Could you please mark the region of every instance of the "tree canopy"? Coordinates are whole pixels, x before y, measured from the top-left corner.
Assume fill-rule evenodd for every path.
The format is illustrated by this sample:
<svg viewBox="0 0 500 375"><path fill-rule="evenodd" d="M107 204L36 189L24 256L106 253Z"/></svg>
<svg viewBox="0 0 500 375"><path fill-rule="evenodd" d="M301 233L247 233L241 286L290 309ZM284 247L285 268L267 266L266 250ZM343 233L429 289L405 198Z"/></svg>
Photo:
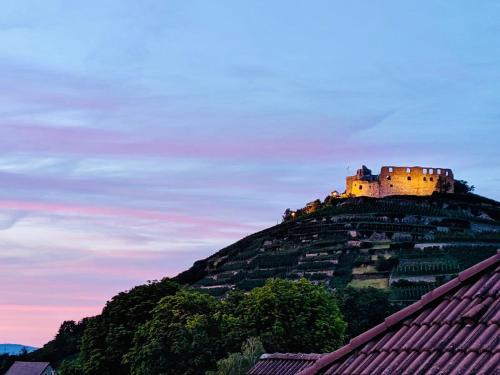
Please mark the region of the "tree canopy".
<svg viewBox="0 0 500 375"><path fill-rule="evenodd" d="M394 307L389 303L388 292L371 287L359 289L348 287L339 293L339 301L341 305L341 309L344 316L348 317L347 332L348 336L352 338L362 333L380 323L388 316L395 311Z"/></svg>
<svg viewBox="0 0 500 375"><path fill-rule="evenodd" d="M136 333L133 346L124 359L130 366L132 375L176 374L202 374L208 369L213 368L216 360L224 354L220 345L221 331L217 312L219 301L213 297L193 290L183 290L174 295L163 298L153 312L153 318L140 327Z"/></svg>
<svg viewBox="0 0 500 375"><path fill-rule="evenodd" d="M60 375L111 375L115 374L132 375L201 375L210 370L215 375L244 373L256 360L262 351L303 352L315 351L324 352L333 350L344 343L346 324L343 319L336 298L325 287L316 285L304 279L293 281L270 279L262 286L246 294L235 291L222 300L196 290L182 287L168 280L148 283L118 295L108 302L100 315L78 322L64 322L54 340L36 354L36 359L57 363Z"/></svg>
<svg viewBox="0 0 500 375"><path fill-rule="evenodd" d="M469 183L467 181L463 180L455 180L454 183L454 191L455 193L464 194L473 192L475 190L475 186L473 185L469 185Z"/></svg>
<svg viewBox="0 0 500 375"><path fill-rule="evenodd" d="M228 353L239 349L248 339L253 337L261 342L266 351L325 351L334 350L343 343L344 338L345 324L336 301L332 294L323 287L315 285L305 279L294 281L271 279L262 287L256 288L246 295L240 292L232 293L226 300L222 301L194 290L181 290L175 295L163 298L153 312L152 319L141 326L136 333L133 346L125 358L125 362L129 364L132 375L189 374L202 374L217 367L217 371L224 373L228 368L241 367L251 361L249 352L257 351L255 342L250 342L242 349L244 353L235 353L221 361Z"/></svg>
<svg viewBox="0 0 500 375"><path fill-rule="evenodd" d="M259 337L268 352L325 352L333 350L340 346L344 341L346 324L343 319L335 297L324 287L315 285L304 279L293 281L278 279L269 279L263 287L256 288L243 297L236 308L236 329L241 331L242 335L246 337Z"/></svg>

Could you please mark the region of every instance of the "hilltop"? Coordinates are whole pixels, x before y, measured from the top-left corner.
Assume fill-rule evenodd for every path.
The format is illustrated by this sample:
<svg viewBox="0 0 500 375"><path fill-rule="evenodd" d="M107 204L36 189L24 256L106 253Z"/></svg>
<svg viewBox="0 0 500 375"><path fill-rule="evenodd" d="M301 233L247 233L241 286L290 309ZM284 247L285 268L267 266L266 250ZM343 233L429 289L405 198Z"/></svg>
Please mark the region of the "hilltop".
<svg viewBox="0 0 500 375"><path fill-rule="evenodd" d="M0 344L0 355L5 354L12 355L16 355L21 354L25 349L27 353L29 353L39 349L34 347L16 344Z"/></svg>
<svg viewBox="0 0 500 375"><path fill-rule="evenodd" d="M371 286L391 291L391 300L405 304L415 300L424 293L447 281L462 270L488 257L500 247L500 203L474 194L453 194L435 193L429 196L393 196L381 198L360 197L346 198L326 198L324 202L318 200L299 210L286 212L282 223L244 238L203 260L198 261L188 270L178 275L175 280L220 297L233 289L249 290L263 284L267 278L297 279L303 277L333 289L348 286L360 287Z"/></svg>

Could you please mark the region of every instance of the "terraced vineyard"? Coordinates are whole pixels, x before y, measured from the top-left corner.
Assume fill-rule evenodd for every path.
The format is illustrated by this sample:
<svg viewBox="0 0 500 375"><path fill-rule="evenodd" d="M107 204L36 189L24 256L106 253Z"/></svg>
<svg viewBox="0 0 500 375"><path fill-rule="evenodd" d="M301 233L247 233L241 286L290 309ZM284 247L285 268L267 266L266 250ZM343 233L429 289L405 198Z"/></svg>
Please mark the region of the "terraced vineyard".
<svg viewBox="0 0 500 375"><path fill-rule="evenodd" d="M297 279L303 277L331 288L342 288L349 284L355 287L371 286L390 289L392 298L395 302L406 303L416 300L424 293L448 280L462 270L490 256L500 247L500 203L474 195L454 195L446 194L427 197L402 196L381 198L360 198L338 199L326 201L314 212L300 214L294 219L249 236L223 249L206 259L196 262L192 268L176 277L182 283L192 285L211 294L221 296L233 289L249 290L264 283L269 278Z"/></svg>

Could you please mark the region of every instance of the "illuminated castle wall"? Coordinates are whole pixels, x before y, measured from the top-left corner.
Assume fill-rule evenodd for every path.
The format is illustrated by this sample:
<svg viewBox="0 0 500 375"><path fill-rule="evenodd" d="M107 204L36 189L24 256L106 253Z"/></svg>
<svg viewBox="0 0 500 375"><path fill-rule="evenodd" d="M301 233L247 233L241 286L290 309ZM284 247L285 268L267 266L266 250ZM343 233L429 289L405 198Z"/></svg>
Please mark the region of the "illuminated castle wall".
<svg viewBox="0 0 500 375"><path fill-rule="evenodd" d="M346 177L346 196L356 196L383 197L393 195L417 195L421 196L430 195L434 192L442 192L453 193L454 177L451 169L428 167L404 167L386 166L382 167L379 175L373 175L370 169L363 165L362 168L357 170L356 175Z"/></svg>

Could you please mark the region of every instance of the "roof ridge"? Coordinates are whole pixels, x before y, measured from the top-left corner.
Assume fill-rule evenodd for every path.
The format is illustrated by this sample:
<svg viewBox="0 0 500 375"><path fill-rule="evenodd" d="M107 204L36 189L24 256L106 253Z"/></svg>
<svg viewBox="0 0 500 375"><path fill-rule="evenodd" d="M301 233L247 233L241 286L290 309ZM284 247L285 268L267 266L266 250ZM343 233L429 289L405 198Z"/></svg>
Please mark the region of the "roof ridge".
<svg viewBox="0 0 500 375"><path fill-rule="evenodd" d="M387 317L384 322L357 336L351 339L349 343L333 352L325 355L321 358L312 366L301 371L296 375L312 375L341 358L345 356L374 338L387 331L394 326L417 312L422 310L439 299L482 273L486 270L497 264L500 260L500 249L496 254L489 258L459 273L458 277L455 278L422 296L420 300L405 308Z"/></svg>
<svg viewBox="0 0 500 375"><path fill-rule="evenodd" d="M272 353L270 354L266 353L261 355L260 359L283 359L310 360L316 360L322 357L327 354L311 353Z"/></svg>

